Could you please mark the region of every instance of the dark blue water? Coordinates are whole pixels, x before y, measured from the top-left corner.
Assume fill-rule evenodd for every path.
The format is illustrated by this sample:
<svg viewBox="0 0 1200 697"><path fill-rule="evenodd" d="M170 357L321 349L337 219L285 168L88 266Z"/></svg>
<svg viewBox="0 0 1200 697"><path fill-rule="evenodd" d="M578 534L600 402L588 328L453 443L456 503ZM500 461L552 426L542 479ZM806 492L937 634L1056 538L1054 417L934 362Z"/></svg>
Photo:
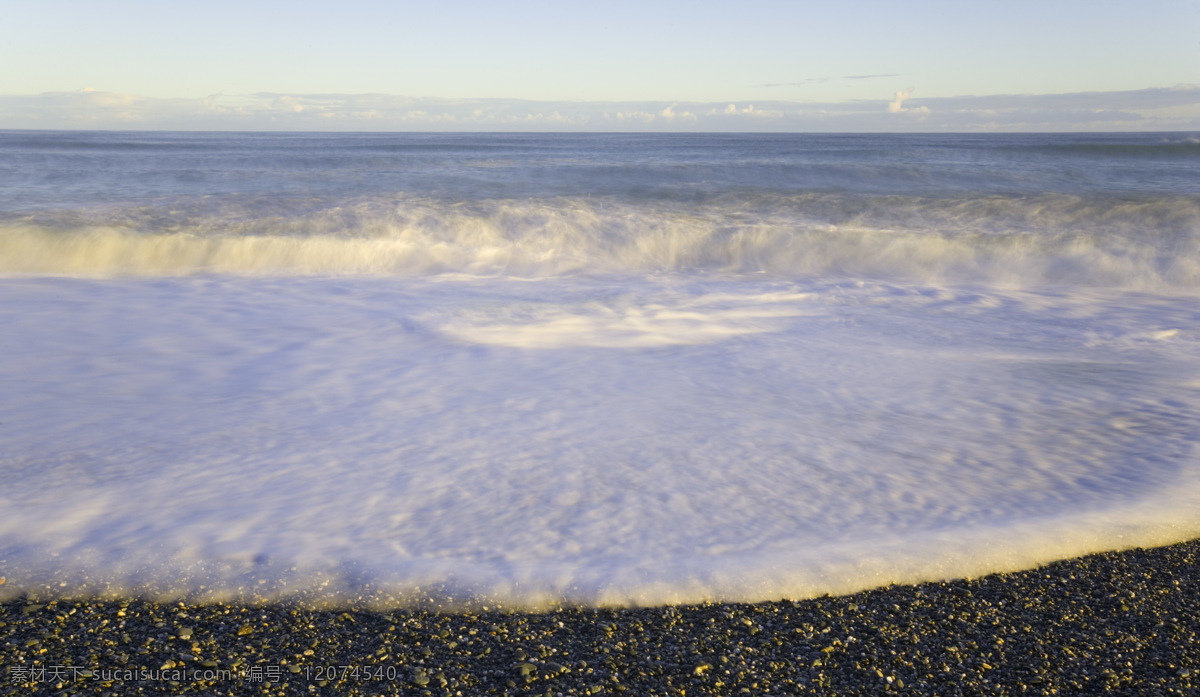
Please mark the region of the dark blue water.
<svg viewBox="0 0 1200 697"><path fill-rule="evenodd" d="M493 198L602 196L620 199L703 201L733 193L842 193L941 196L985 195L1024 196L1052 193L1092 196L1197 195L1200 191L1200 143L1194 134L1045 135L809 135L429 134L271 134L0 131L0 214L38 209L205 196L266 195L333 201L346 197L405 193L455 201Z"/></svg>

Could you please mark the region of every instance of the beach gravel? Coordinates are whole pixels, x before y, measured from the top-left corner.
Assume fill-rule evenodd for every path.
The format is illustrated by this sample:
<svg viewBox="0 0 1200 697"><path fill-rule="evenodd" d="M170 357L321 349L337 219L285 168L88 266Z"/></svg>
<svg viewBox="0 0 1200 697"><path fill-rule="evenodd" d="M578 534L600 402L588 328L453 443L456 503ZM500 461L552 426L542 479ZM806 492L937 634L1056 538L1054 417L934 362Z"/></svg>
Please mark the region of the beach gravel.
<svg viewBox="0 0 1200 697"><path fill-rule="evenodd" d="M847 596L794 601L621 609L565 608L535 614L496 610L448 613L425 610L318 610L292 605L195 604L127 599L71 599L29 594L0 606L0 660L6 668L1 694L433 695L834 695L1200 694L1200 540L1168 547L1099 554L1026 571L968 580L882 588Z"/></svg>

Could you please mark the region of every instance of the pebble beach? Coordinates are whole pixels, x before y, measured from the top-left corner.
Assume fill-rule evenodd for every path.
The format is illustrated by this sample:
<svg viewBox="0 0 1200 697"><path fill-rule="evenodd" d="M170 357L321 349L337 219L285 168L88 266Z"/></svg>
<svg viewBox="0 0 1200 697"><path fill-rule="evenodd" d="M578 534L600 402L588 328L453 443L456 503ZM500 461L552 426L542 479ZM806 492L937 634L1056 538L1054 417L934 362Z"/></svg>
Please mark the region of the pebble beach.
<svg viewBox="0 0 1200 697"><path fill-rule="evenodd" d="M0 628L1 695L565 695L1200 695L1198 551L1200 547L1200 144L1193 133L888 134L344 133L110 131L0 131Z"/></svg>
<svg viewBox="0 0 1200 697"><path fill-rule="evenodd" d="M890 586L846 596L758 603L628 608L565 607L535 614L495 608L474 611L321 609L290 604L251 605L127 599L64 598L28 593L3 604L0 614L0 663L6 666L2 694L434 695L699 695L778 694L848 695L1197 694L1200 690L1200 540L1171 546L1097 554L1020 572L910 586Z"/></svg>

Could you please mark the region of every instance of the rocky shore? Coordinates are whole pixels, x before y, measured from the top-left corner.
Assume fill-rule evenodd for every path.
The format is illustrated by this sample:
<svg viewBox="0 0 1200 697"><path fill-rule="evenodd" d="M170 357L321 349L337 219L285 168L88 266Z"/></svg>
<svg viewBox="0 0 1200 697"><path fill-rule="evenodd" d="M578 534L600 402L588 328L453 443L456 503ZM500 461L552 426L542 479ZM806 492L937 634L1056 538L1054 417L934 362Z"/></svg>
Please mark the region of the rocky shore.
<svg viewBox="0 0 1200 697"><path fill-rule="evenodd" d="M564 608L542 614L494 610L471 612L320 610L284 604L252 605L53 598L28 595L0 606L0 662L5 668L0 695L130 694L313 695L678 695L875 695L884 692L915 695L1200 694L1200 540L1167 547L1093 555L1032 570L950 582L881 588L848 596L796 601L623 609Z"/></svg>

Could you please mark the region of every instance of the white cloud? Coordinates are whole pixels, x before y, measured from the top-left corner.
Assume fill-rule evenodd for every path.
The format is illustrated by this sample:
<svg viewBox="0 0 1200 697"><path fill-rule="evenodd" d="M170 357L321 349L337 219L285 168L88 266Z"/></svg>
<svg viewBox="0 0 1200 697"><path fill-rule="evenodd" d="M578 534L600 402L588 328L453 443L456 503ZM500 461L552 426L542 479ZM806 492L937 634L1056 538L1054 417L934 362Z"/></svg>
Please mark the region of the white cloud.
<svg viewBox="0 0 1200 697"><path fill-rule="evenodd" d="M903 103L910 98L916 88L910 87L907 89L895 92L895 97L893 101L888 104L887 113L905 113L922 119L930 114L931 110L926 106L922 106L915 108L904 107Z"/></svg>
<svg viewBox="0 0 1200 697"><path fill-rule="evenodd" d="M656 114L635 110L628 111L617 111L614 118L619 122L636 122L648 124L653 123L656 118ZM604 117L610 118L607 112Z"/></svg>
<svg viewBox="0 0 1200 697"><path fill-rule="evenodd" d="M749 131L809 132L936 131L1041 131L1200 130L1200 85L1128 91L1039 95L995 95L921 99L922 107L905 106L915 90L910 88L896 92L893 100L816 103L766 100L752 104L732 102L560 102L494 99L434 99L381 94L214 94L194 99L157 99L100 90L0 96L0 128L26 129L275 130L408 131L431 130L482 131L492 130Z"/></svg>
<svg viewBox="0 0 1200 697"><path fill-rule="evenodd" d="M554 126L564 126L581 125L587 122L587 116L566 114L560 113L557 109L550 114L546 114L542 112L530 113L525 116L525 121L532 123L536 123Z"/></svg>
<svg viewBox="0 0 1200 697"><path fill-rule="evenodd" d="M745 107L739 109L736 104L730 103L721 113L727 116L743 116L766 117L772 117L776 118L784 116L785 112L778 109L765 109L755 108L753 104L749 104ZM716 109L710 109L709 114L713 115L717 114Z"/></svg>
<svg viewBox="0 0 1200 697"><path fill-rule="evenodd" d="M673 103L655 115L669 122L678 119L682 121L694 121L697 117L689 111L685 110L676 112L675 109L678 103Z"/></svg>
<svg viewBox="0 0 1200 697"><path fill-rule="evenodd" d="M888 113L901 113L899 112L909 111L903 107L903 102L910 98L911 94L916 88L910 87L907 89L895 92L895 100L889 103L887 109Z"/></svg>

